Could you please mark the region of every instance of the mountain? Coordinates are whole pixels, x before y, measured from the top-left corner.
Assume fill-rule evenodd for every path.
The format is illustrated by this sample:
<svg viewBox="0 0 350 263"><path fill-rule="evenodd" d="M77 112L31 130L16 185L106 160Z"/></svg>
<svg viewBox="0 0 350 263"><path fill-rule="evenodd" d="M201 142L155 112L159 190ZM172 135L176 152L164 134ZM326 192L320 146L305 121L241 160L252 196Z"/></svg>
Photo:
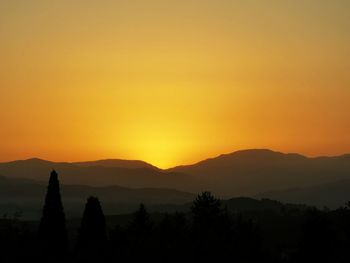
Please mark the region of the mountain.
<svg viewBox="0 0 350 263"><path fill-rule="evenodd" d="M75 162L72 164L78 165L84 167L97 167L118 168L128 168L143 169L141 168L152 169L158 171L160 171L160 169L148 163L142 161L136 160L131 160L111 159L106 159L104 160L93 161L81 162Z"/></svg>
<svg viewBox="0 0 350 263"><path fill-rule="evenodd" d="M317 206L321 208L325 206L329 208L334 209L345 205L350 199L350 180L341 180L339 181L332 182L325 184L318 185L307 187L295 188L282 190L272 191L267 192L256 195L257 198L268 198L278 200L285 202L304 204Z"/></svg>
<svg viewBox="0 0 350 263"><path fill-rule="evenodd" d="M198 164L177 167L167 170L168 172L186 174L190 175L195 179L200 179L203 185L209 186L215 192L225 195L246 195L251 196L257 193L271 190L310 186L348 178L350 178L350 155L346 155L335 157L324 157L310 158L297 154L286 154L263 149L261 150L248 150L240 151L199 162Z"/></svg>
<svg viewBox="0 0 350 263"><path fill-rule="evenodd" d="M168 188L195 193L206 190L212 191L220 197L227 198L241 196L254 196L260 193L283 189L293 188L310 187L314 185L350 179L350 155L346 155L334 157L324 157L310 158L297 154L287 154L264 149L250 150L239 151L205 160L193 165L180 166L165 170L160 169L141 161L108 160L74 163L56 163L37 159L0 163L0 174L13 178L26 178L46 182L50 171L55 168L60 174L60 179L63 184L69 184L95 186L108 186L117 185L132 188Z"/></svg>
<svg viewBox="0 0 350 263"><path fill-rule="evenodd" d="M29 159L27 160L22 160L5 163L0 163L0 174L12 178L24 178L47 182L49 173L53 169L57 170L60 176L60 181L64 184L70 184L94 186L107 186L118 185L126 187L139 188L173 188L188 191L192 189L193 184L189 176L177 173L163 171L149 164L139 161L108 160L89 162L72 163L64 162L52 162L39 159ZM188 182L187 186L184 182Z"/></svg>

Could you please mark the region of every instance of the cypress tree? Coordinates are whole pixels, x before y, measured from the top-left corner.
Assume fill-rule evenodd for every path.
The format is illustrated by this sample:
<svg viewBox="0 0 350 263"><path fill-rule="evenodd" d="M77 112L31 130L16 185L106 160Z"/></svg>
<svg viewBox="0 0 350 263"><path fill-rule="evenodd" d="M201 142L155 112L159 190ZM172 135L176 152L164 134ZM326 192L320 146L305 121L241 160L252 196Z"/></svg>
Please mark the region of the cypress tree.
<svg viewBox="0 0 350 263"><path fill-rule="evenodd" d="M107 234L106 227L106 223L104 214L98 198L94 197L89 197L86 204L82 219L81 224L78 235L77 246L77 260L83 262L94 262L103 261L106 257Z"/></svg>
<svg viewBox="0 0 350 263"><path fill-rule="evenodd" d="M47 190L43 212L42 217L39 228L39 238L41 242L42 246L44 250L44 256L53 259L63 259L66 255L68 251L68 241L64 211L61 199L59 182L58 175L54 169L51 173Z"/></svg>

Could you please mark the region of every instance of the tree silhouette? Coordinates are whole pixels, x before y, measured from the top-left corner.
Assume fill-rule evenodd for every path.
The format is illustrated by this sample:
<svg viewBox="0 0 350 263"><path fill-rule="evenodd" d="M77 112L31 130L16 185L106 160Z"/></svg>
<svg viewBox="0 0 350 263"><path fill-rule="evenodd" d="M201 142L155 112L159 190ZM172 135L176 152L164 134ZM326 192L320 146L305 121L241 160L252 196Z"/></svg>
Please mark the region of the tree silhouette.
<svg viewBox="0 0 350 263"><path fill-rule="evenodd" d="M51 173L47 190L43 212L42 217L39 228L39 238L44 249L44 255L46 258L48 257L53 260L58 259L63 259L66 255L68 251L68 240L66 227L65 216L61 199L59 182L58 175L54 169Z"/></svg>
<svg viewBox="0 0 350 263"><path fill-rule="evenodd" d="M87 262L93 261L96 262L104 260L106 255L105 254L107 242L106 221L98 198L94 197L89 197L86 204L82 219L81 224L79 231L77 243L77 257L78 261Z"/></svg>
<svg viewBox="0 0 350 263"><path fill-rule="evenodd" d="M145 207L144 204L140 204L139 209L133 214L133 218L129 226L129 236L130 240L129 241L131 245L130 250L130 256L132 260L137 261L143 260L151 257L151 252L150 243L153 225L150 220L150 216Z"/></svg>
<svg viewBox="0 0 350 263"><path fill-rule="evenodd" d="M336 253L334 252L336 248L335 233L332 228L332 225L326 213L320 211L315 209L312 209L306 212L306 219L302 228L303 231L302 238L299 245L299 262L339 262L335 257Z"/></svg>
<svg viewBox="0 0 350 263"><path fill-rule="evenodd" d="M149 215L144 205L144 204L141 203L138 210L134 213L133 218L133 220L130 225L130 229L134 232L136 232L141 235L146 234L151 230L152 226L152 224L150 220Z"/></svg>
<svg viewBox="0 0 350 263"><path fill-rule="evenodd" d="M188 237L189 230L189 226L188 221L185 214L177 212L174 214L165 214L163 219L156 226L156 250L159 252L154 256L157 256L157 262L166 262L170 263L181 262L185 258L189 259L189 255L190 249L191 244Z"/></svg>
<svg viewBox="0 0 350 263"><path fill-rule="evenodd" d="M229 217L225 209L222 208L222 202L216 198L209 192L203 192L195 199L191 208L191 212L193 220L192 227L192 236L195 254L194 257L196 262L209 262L221 260L226 256L224 249L227 245L228 238L230 235L230 226Z"/></svg>
<svg viewBox="0 0 350 263"><path fill-rule="evenodd" d="M194 201L191 208L191 211L193 215L194 225L200 227L208 225L213 223L213 219L217 219L219 216L223 214L222 203L219 199L217 199L209 192L204 192L197 196L197 197Z"/></svg>
<svg viewBox="0 0 350 263"><path fill-rule="evenodd" d="M240 214L234 217L233 224L232 247L233 252L234 250L236 260L239 262L264 262L264 256L261 252L261 241L262 243L259 227L250 219L245 218Z"/></svg>
<svg viewBox="0 0 350 263"><path fill-rule="evenodd" d="M109 234L110 238L110 242L111 254L112 262L127 262L129 258L127 253L128 253L129 244L128 242L126 229L120 226L121 225L116 225L110 232Z"/></svg>

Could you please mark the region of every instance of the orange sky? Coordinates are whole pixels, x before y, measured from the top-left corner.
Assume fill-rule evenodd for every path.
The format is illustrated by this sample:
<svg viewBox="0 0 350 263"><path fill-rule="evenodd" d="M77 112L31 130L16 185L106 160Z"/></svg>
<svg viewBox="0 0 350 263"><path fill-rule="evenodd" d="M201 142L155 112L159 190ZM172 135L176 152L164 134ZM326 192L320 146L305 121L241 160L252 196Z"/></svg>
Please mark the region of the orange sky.
<svg viewBox="0 0 350 263"><path fill-rule="evenodd" d="M350 152L350 2L343 0L296 1L248 0L240 1L210 0L128 0L122 1L102 0L98 1L68 0L52 1L2 0L0 7L0 161L36 157L59 161L89 160L107 158L141 159L162 167L194 162L204 158L245 148L268 148L288 152L298 152L308 155L332 155Z"/></svg>

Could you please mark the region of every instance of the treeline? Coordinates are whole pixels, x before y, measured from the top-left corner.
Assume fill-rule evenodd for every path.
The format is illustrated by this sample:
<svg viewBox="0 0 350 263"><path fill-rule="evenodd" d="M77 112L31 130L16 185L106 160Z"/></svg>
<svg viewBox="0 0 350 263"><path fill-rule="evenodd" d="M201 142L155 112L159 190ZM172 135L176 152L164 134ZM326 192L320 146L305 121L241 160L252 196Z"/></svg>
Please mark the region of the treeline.
<svg viewBox="0 0 350 263"><path fill-rule="evenodd" d="M33 227L29 222L22 222L17 218L3 218L0 222L0 262L160 262L267 262L333 262L350 262L350 210L349 206L333 211L310 209L306 211L282 211L278 216L260 211L256 214L244 214L231 213L222 203L209 192L203 192L195 199L188 213L163 214L159 220L153 220L142 203L139 208L131 217L129 224L122 226L117 225L111 228L107 226L105 217L99 200L95 197L88 198L76 237L71 239L68 232L61 198L57 173L52 171L50 178L44 205L42 218L38 227ZM283 230L277 227L283 221L292 222L289 229ZM278 243L271 242L271 237L281 235Z"/></svg>

